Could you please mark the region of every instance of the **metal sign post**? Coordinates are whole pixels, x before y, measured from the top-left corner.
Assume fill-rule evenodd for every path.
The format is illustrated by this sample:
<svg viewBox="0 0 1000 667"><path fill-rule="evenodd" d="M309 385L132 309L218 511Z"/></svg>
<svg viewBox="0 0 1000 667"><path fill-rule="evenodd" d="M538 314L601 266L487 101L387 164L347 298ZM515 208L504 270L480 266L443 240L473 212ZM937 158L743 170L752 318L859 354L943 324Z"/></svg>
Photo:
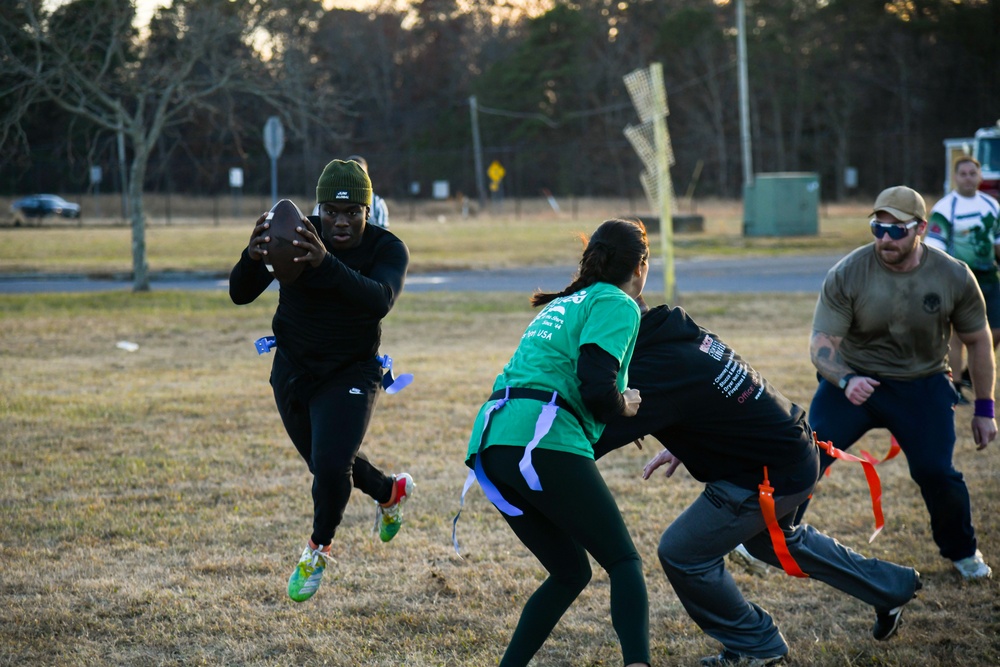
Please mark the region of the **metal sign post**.
<svg viewBox="0 0 1000 667"><path fill-rule="evenodd" d="M90 167L90 176L91 192L95 210L94 217L96 218L100 218L100 201L97 196L100 184L102 182L103 174L102 167L96 165Z"/></svg>
<svg viewBox="0 0 1000 667"><path fill-rule="evenodd" d="M278 199L277 188L277 160L280 156L283 150L285 140L283 127L279 117L275 116L270 116L266 122L263 131L264 144L271 161L271 179L272 205L276 203Z"/></svg>
<svg viewBox="0 0 1000 667"><path fill-rule="evenodd" d="M640 173L640 180L652 210L658 212L660 220L660 234L664 266L664 296L667 303L675 303L676 289L674 262L672 208L673 186L669 170L674 160L666 119L669 113L661 63L653 63L646 69L635 70L624 77L624 82L642 122L639 126L630 125L625 128L624 133L645 166L645 171Z"/></svg>
<svg viewBox="0 0 1000 667"><path fill-rule="evenodd" d="M233 196L233 216L237 218L241 217L241 208L240 203L244 181L243 168L230 168L229 173L229 182Z"/></svg>
<svg viewBox="0 0 1000 667"><path fill-rule="evenodd" d="M494 200L502 207L503 201L503 191L501 188L501 183L506 171L499 161L494 160L488 168L487 173L491 181L489 188L493 195Z"/></svg>

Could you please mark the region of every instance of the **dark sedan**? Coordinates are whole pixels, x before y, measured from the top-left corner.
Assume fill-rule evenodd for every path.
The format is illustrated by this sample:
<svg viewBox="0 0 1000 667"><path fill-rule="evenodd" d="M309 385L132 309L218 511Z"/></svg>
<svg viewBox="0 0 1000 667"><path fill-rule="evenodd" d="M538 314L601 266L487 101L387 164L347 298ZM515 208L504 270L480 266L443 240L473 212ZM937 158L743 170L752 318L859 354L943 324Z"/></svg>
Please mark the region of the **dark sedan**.
<svg viewBox="0 0 1000 667"><path fill-rule="evenodd" d="M11 209L14 214L25 218L43 218L51 215L55 215L67 218L79 218L81 209L79 204L67 201L58 196L49 194L40 194L22 198L12 203Z"/></svg>

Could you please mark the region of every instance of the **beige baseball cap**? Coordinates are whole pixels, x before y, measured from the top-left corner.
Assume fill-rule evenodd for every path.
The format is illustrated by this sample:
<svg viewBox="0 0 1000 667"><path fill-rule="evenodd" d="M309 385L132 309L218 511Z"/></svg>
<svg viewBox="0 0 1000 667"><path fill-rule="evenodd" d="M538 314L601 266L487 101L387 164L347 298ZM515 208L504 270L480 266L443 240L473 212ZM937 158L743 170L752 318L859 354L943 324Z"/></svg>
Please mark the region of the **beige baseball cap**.
<svg viewBox="0 0 1000 667"><path fill-rule="evenodd" d="M874 205L872 215L880 211L886 212L893 216L897 221L905 222L913 219L926 220L926 205L924 200L918 192L906 186L895 186L883 190L878 196Z"/></svg>

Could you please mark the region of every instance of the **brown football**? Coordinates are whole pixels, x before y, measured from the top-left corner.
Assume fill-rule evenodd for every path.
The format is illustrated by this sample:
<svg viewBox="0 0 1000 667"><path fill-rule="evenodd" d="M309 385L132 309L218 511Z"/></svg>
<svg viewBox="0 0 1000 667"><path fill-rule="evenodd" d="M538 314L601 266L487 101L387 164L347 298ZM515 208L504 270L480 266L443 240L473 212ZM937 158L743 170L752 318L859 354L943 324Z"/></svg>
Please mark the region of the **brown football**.
<svg viewBox="0 0 1000 667"><path fill-rule="evenodd" d="M304 226L302 222L303 215L298 207L289 199L281 199L270 210L267 220L271 223L267 233L271 238L266 248L268 254L264 257L267 267L281 283L289 284L295 281L307 265L303 262L294 262L294 258L303 256L305 251L294 245L292 241L302 239L301 235L296 231L297 227Z"/></svg>

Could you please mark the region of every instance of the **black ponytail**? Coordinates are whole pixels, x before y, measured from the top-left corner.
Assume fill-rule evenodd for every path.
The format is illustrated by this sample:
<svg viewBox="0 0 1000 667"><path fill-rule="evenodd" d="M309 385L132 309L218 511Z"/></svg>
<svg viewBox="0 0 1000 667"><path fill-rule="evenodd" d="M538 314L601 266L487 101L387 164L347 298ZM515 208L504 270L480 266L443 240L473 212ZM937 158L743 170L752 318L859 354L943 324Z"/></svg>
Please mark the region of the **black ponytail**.
<svg viewBox="0 0 1000 667"><path fill-rule="evenodd" d="M648 260L648 240L644 225L638 220L611 219L602 223L592 235L583 252L578 269L572 282L560 292L548 293L537 291L531 297L532 306L541 306L557 298L567 296L597 282L604 282L615 285L622 285L628 281L632 273L641 262ZM585 242L587 237L581 237Z"/></svg>

